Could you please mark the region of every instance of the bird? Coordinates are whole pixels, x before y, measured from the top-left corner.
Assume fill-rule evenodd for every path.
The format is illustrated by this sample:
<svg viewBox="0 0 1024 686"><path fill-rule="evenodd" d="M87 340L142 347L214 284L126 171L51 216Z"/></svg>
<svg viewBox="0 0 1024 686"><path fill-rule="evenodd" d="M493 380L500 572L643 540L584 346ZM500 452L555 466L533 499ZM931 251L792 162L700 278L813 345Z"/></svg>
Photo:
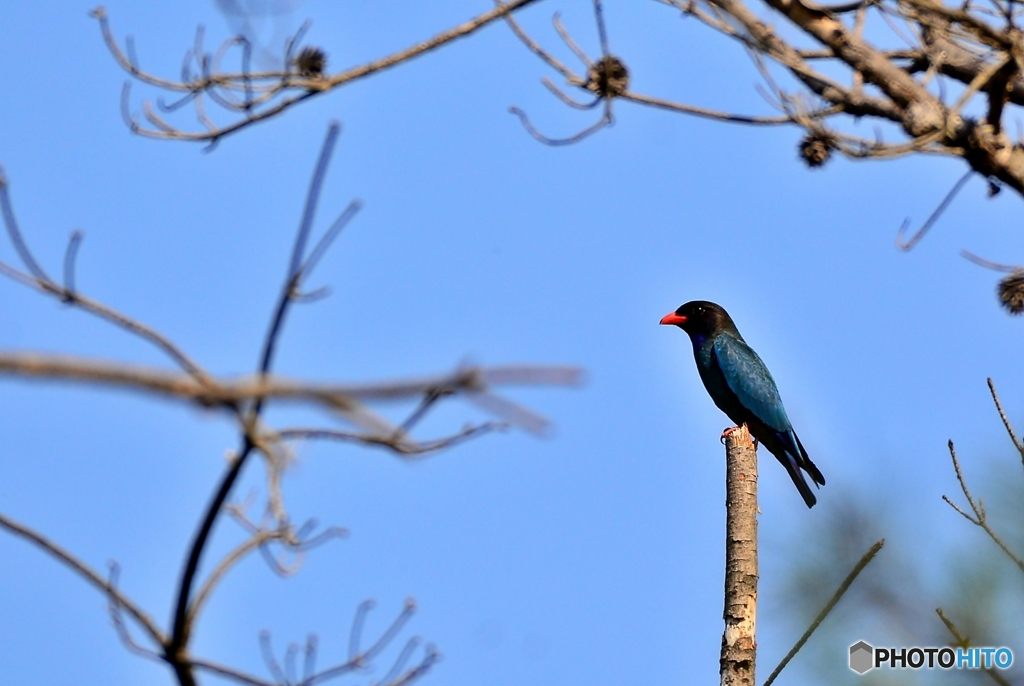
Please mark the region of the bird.
<svg viewBox="0 0 1024 686"><path fill-rule="evenodd" d="M804 478L804 471L817 486L825 485L824 477L808 456L787 415L774 379L757 353L746 343L729 314L720 305L707 301L690 301L660 319L660 325L675 325L687 333L691 341L700 378L714 403L738 426L746 424L752 436L772 453L786 469L808 507L813 507L818 500Z"/></svg>

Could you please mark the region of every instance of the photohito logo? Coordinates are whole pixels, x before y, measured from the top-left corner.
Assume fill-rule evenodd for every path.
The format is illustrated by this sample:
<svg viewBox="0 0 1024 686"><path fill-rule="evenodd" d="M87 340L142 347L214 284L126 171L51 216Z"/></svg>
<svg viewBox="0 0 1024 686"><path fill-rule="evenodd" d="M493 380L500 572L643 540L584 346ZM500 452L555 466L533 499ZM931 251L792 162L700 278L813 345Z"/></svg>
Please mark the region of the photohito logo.
<svg viewBox="0 0 1024 686"><path fill-rule="evenodd" d="M861 640L849 647L849 667L859 674L864 674L870 670L884 666L894 669L940 668L945 669L1007 669L1013 664L1013 654L1010 649L1003 647L996 648L992 647L955 648L947 647L876 648Z"/></svg>

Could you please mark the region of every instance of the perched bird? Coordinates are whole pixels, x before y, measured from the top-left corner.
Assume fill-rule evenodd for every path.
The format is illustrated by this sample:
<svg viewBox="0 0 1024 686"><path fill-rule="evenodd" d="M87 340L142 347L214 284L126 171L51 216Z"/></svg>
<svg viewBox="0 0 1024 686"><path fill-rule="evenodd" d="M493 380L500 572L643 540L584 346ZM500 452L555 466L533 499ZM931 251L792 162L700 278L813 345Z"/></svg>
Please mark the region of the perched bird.
<svg viewBox="0 0 1024 686"><path fill-rule="evenodd" d="M816 485L825 485L825 479L809 458L790 422L773 378L757 353L746 344L728 313L717 304L706 301L690 301L661 319L660 325L677 325L690 336L700 377L715 404L737 425L746 424L753 437L767 448L785 467L808 507L815 506L816 497L809 487L801 470L809 476Z"/></svg>

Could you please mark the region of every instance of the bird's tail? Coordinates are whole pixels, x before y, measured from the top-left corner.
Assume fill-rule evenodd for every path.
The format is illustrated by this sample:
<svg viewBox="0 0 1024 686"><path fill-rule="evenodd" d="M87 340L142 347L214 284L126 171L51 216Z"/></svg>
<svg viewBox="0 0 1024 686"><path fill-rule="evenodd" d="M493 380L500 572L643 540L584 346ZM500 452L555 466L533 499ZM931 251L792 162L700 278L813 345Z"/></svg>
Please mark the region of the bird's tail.
<svg viewBox="0 0 1024 686"><path fill-rule="evenodd" d="M817 502L816 497L804 477L804 471L809 476L816 486L825 485L825 480L822 474L809 458L806 452L794 431L776 434L780 445L767 447L776 447L782 450L771 450L786 469L808 508L812 508Z"/></svg>
<svg viewBox="0 0 1024 686"><path fill-rule="evenodd" d="M825 480L822 474L809 458L806 451L795 432L792 432L792 435L798 448L800 455L797 456L797 462L802 469L806 471L816 485L820 486L825 485Z"/></svg>
<svg viewBox="0 0 1024 686"><path fill-rule="evenodd" d="M812 508L817 502L816 497L806 481L800 467L792 455L787 452L785 458L782 462L808 508Z"/></svg>

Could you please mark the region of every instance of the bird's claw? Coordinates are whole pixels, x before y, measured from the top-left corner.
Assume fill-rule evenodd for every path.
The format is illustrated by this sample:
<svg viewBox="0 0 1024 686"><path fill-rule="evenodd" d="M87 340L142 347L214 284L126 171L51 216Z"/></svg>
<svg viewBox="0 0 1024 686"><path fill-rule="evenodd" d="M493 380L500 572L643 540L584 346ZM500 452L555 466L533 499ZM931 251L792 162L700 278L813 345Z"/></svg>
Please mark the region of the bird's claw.
<svg viewBox="0 0 1024 686"><path fill-rule="evenodd" d="M734 426L726 428L722 433L720 437L720 442L724 444L726 439L734 432L747 425L744 425L738 426ZM758 444L757 439L751 434L751 441L753 444L756 451Z"/></svg>

